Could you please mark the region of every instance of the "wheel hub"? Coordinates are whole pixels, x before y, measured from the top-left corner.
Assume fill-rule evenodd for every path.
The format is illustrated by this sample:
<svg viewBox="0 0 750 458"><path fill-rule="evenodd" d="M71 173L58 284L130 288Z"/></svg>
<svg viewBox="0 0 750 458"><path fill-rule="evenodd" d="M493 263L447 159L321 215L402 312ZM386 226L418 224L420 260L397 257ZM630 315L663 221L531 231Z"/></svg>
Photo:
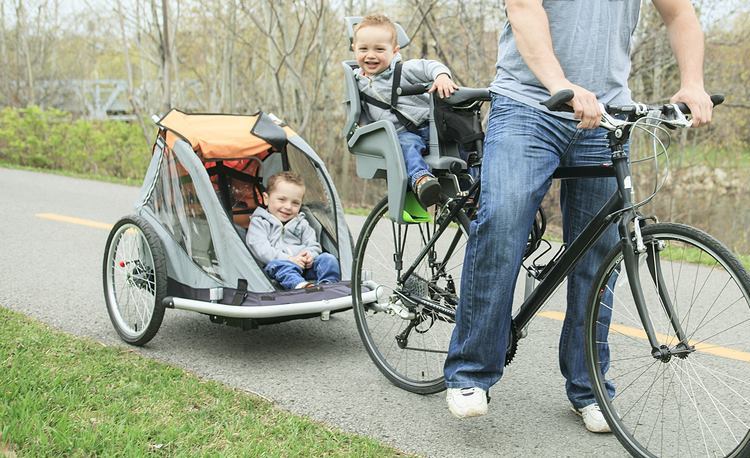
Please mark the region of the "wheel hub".
<svg viewBox="0 0 750 458"><path fill-rule="evenodd" d="M666 345L661 345L658 350L652 351L652 356L656 359L664 363L669 362L673 356L675 356L681 359L686 359L689 355L695 351L695 347L687 345L681 342L671 349Z"/></svg>
<svg viewBox="0 0 750 458"><path fill-rule="evenodd" d="M153 294L154 274L153 269L144 265L139 259L125 263L131 267L128 273L127 271L127 281L136 287L147 291Z"/></svg>

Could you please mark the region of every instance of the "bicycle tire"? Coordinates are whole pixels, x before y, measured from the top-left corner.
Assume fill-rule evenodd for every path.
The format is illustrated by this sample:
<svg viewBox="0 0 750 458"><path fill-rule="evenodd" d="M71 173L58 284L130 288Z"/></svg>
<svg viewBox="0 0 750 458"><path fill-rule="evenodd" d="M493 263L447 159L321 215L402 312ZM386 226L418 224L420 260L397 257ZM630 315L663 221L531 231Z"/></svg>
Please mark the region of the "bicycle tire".
<svg viewBox="0 0 750 458"><path fill-rule="evenodd" d="M595 396L603 413L616 437L633 456L689 456L698 455L740 457L750 456L750 320L750 278L738 259L718 241L698 229L675 223L659 223L645 226L641 231L647 251L639 256L638 270L648 315L652 321L658 345L654 350L647 339L642 320L635 305L629 277L622 266L623 255L620 246L610 252L599 270L591 292L586 325L586 358ZM666 310L673 310L674 322L679 323L688 341L688 346L682 346ZM602 333L609 318L608 335Z"/></svg>
<svg viewBox="0 0 750 458"><path fill-rule="evenodd" d="M154 337L162 322L165 310L162 301L167 292L167 272L165 252L160 240L151 225L142 217L133 215L121 219L113 227L107 239L103 264L103 290L108 313L111 321L119 336L127 343L138 346L144 345Z"/></svg>
<svg viewBox="0 0 750 458"><path fill-rule="evenodd" d="M444 200L433 208L433 222L417 224L397 224L388 217L388 207L386 198L375 206L365 222L357 241L353 266L352 288L355 318L359 334L370 357L381 372L395 385L404 390L419 394L433 394L445 389L443 367L454 325L454 321L419 304L410 303L404 295L438 303L452 310L455 317L463 258L468 233L469 219L461 208L450 226L440 235L429 254L423 258L414 274L401 284L398 280L397 254L402 253L403 270L412 264L427 239L424 235L433 233L436 223L447 209ZM377 283L381 298L377 303L364 303L362 283L368 279ZM390 247L381 249L383 238L389 238Z"/></svg>

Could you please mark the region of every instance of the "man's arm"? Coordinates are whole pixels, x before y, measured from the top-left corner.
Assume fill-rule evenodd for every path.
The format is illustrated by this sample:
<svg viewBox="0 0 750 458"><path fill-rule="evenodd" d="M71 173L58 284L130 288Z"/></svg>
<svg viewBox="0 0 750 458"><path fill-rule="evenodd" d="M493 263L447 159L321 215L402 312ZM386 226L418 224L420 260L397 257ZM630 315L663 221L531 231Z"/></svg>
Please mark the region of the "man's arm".
<svg viewBox="0 0 750 458"><path fill-rule="evenodd" d="M704 45L703 32L690 0L652 0L655 6L667 28L671 46L679 67L681 83L680 90L671 98L672 102L683 102L687 104L693 116L693 126L697 127L709 123L712 116L712 105L709 95L705 92L703 77Z"/></svg>
<svg viewBox="0 0 750 458"><path fill-rule="evenodd" d="M542 0L506 0L506 14L511 25L518 49L527 65L541 83L553 94L563 89L572 89L575 95L571 102L576 118L581 120L579 127L584 128L593 128L598 126L602 114L595 94L583 88L568 81L558 60L554 54L548 18L542 4Z"/></svg>

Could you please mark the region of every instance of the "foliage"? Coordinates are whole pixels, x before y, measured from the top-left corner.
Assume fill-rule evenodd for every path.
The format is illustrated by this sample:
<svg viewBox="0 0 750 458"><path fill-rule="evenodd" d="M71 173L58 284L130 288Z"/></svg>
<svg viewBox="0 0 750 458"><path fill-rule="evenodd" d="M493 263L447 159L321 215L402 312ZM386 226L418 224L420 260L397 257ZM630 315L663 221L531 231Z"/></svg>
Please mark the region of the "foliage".
<svg viewBox="0 0 750 458"><path fill-rule="evenodd" d="M0 455L16 453L20 456L136 456L153 455L176 456L398 456L402 454L371 439L335 431L325 426L274 408L266 401L212 381L203 380L178 368L146 359L131 351L106 346L59 332L0 307L0 368Z"/></svg>
<svg viewBox="0 0 750 458"><path fill-rule="evenodd" d="M344 122L342 62L351 58L344 17L383 11L403 26L413 40L403 53L405 58L439 59L451 69L459 85L486 87L494 76L499 34L505 24L504 1L408 0L401 2L378 0L118 0L114 2L84 2L66 17L53 0L35 0L33 8L18 0L16 8L0 8L0 72L0 105L23 107L39 104L86 114L92 94L72 96L53 83L112 78L127 82L127 92L120 101L140 120L153 113L164 113L168 105L188 111L250 113L260 110L276 114L309 142L325 162L341 196L349 205L370 207L386 193L382 180L359 180L341 131ZM750 7L744 1L693 0L705 30L705 82L708 92L726 94L727 102L715 111L712 127L674 132L672 151L716 151L722 151L716 160L707 157L707 166L724 168L731 177L746 176L750 143ZM680 85L679 72L662 19L650 2L643 2L639 24L634 32L630 86L635 100L654 103L668 101ZM147 146L118 149L125 158L96 165L84 148L65 154L83 162L70 165L79 171L113 173L112 166L133 177L145 166ZM706 208L687 208L691 200L677 194L666 199L670 201L663 217L687 215L693 221L731 220L726 215L708 214L728 204L706 200ZM57 159L36 153L8 159L7 138L0 135L0 160L51 167ZM721 238L732 239L739 233L742 246L750 246L749 214L744 205L736 224ZM130 124L128 137L134 142L152 135L143 122L140 133ZM21 150L39 148L41 140L24 134L15 143L29 142ZM695 165L675 154L675 168ZM67 150L67 145L50 143L55 148Z"/></svg>
<svg viewBox="0 0 750 458"><path fill-rule="evenodd" d="M146 144L139 127L131 123L111 121L93 121L81 119L73 119L72 115L55 109L43 110L35 106L17 109L8 107L0 110L0 162L46 169L63 170L78 173L125 178L142 178L150 159L150 146Z"/></svg>

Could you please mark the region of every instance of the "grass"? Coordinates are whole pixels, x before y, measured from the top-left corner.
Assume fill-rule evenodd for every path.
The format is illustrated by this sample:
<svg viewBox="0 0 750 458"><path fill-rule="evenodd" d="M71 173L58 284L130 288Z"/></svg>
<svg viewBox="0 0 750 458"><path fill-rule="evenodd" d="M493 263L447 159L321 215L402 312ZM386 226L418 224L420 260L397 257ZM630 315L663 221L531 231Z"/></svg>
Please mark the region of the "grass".
<svg viewBox="0 0 750 458"><path fill-rule="evenodd" d="M275 408L267 401L212 381L204 380L181 369L147 359L132 351L104 345L57 331L17 313L0 307L0 428L0 456L131 456L154 455L179 456L286 456L363 457L404 456L400 452L371 439L338 431L319 423Z"/></svg>
<svg viewBox="0 0 750 458"><path fill-rule="evenodd" d="M698 248L681 245L677 248L668 246L659 254L666 259L683 261L688 263L711 266L716 265L717 261L712 256L707 256L705 252ZM750 272L750 256L736 253L733 253L746 270Z"/></svg>

